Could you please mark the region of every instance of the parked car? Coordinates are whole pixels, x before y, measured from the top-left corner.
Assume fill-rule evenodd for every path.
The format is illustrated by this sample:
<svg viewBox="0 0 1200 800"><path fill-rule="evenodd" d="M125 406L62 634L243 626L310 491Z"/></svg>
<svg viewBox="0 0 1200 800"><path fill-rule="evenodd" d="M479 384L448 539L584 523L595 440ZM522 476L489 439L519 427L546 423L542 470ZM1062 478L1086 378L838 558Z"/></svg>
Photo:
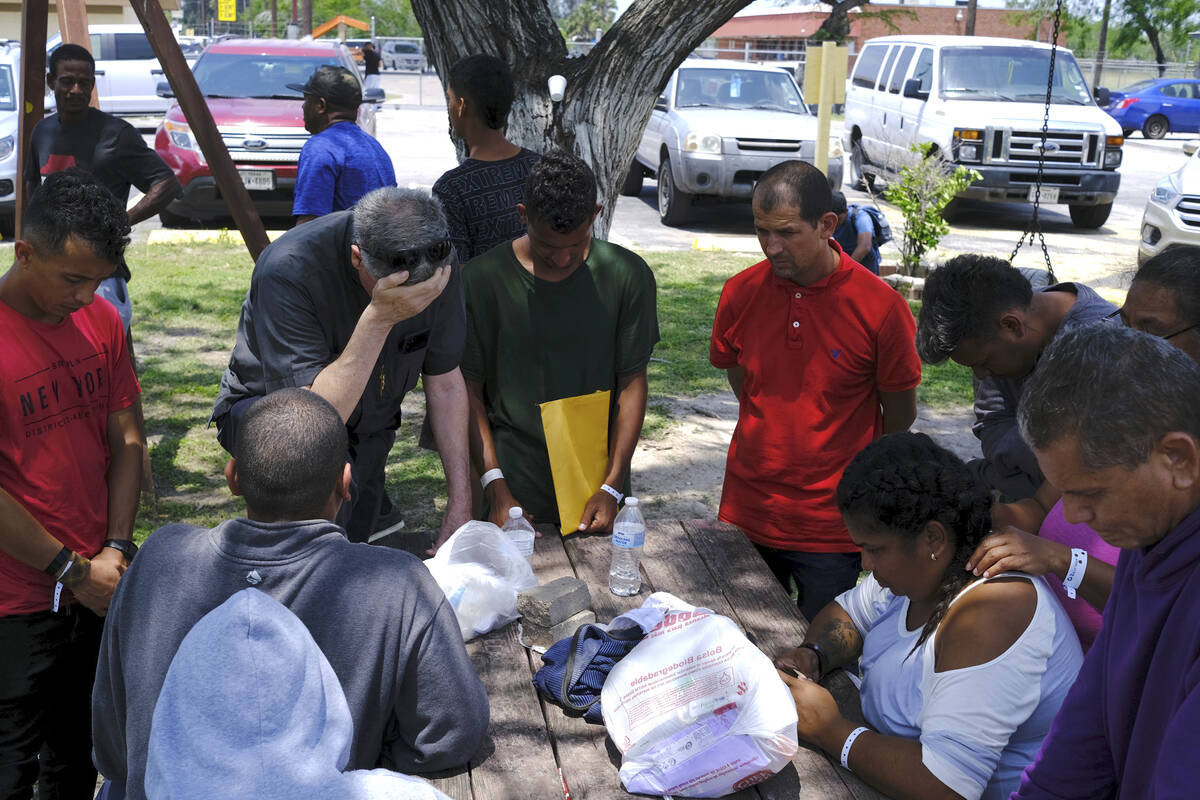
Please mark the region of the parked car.
<svg viewBox="0 0 1200 800"><path fill-rule="evenodd" d="M170 102L156 94L156 85L164 80L163 72L142 27L137 24L98 24L89 26L90 50L96 61L96 85L100 110L117 115L159 115L166 111ZM61 44L61 34L56 34L47 41L47 57Z"/></svg>
<svg viewBox="0 0 1200 800"><path fill-rule="evenodd" d="M0 45L0 237L12 237L14 230L17 181L20 175L17 142L19 116L18 112L20 47L17 41L2 41Z"/></svg>
<svg viewBox="0 0 1200 800"><path fill-rule="evenodd" d="M382 69L395 71L400 70L412 70L420 72L425 70L426 63L422 47L418 41L391 40L381 40Z"/></svg>
<svg viewBox="0 0 1200 800"><path fill-rule="evenodd" d="M1183 145L1183 151L1190 156L1181 168L1161 179L1151 194L1145 206L1140 232L1138 259L1139 266L1148 259L1171 247L1179 245L1191 245L1200 246L1200 155L1200 142L1190 141Z"/></svg>
<svg viewBox="0 0 1200 800"><path fill-rule="evenodd" d="M817 146L829 148L829 183L839 189L842 179L842 151L839 141L816 142L817 122L804 103L801 93L788 69L714 60L688 59L674 72L655 105L621 190L624 195L639 195L645 174L657 176L659 213L664 225L682 225L692 205L697 200L749 201L758 178L769 168L783 161L797 159L813 163Z"/></svg>
<svg viewBox="0 0 1200 800"><path fill-rule="evenodd" d="M286 87L288 83L304 83L317 68L326 64L340 65L359 75L347 49L337 41L258 39L228 39L212 43L194 64L193 73L219 131L261 217L290 217L300 150L309 137L303 123L301 94ZM185 192L159 214L164 227L229 219L230 213L179 105L171 105L157 131L154 148L175 173ZM364 101L358 112L358 125L374 136L376 111L374 103L384 100L382 89L363 90ZM170 97L169 85L161 83L158 91Z"/></svg>
<svg viewBox="0 0 1200 800"><path fill-rule="evenodd" d="M1200 132L1200 80L1188 79L1156 79L1143 81L1110 93L1110 101L1106 110L1121 126L1124 136L1128 137L1136 130L1140 130L1146 139L1161 139L1169 132Z"/></svg>
<svg viewBox="0 0 1200 800"><path fill-rule="evenodd" d="M843 145L850 154L852 181L870 184L877 175L893 176L916 156L911 146L930 143L948 161L975 169L983 176L958 196L989 201L1034 201L1040 155L1045 155L1040 203L1067 204L1075 226L1098 229L1107 220L1120 184L1123 137L1120 127L1095 101L1071 51L1058 47L1054 68L1048 134L1042 154L1042 132L1051 52L1049 44L1004 38L945 36L889 36L868 40L859 55L847 84Z"/></svg>

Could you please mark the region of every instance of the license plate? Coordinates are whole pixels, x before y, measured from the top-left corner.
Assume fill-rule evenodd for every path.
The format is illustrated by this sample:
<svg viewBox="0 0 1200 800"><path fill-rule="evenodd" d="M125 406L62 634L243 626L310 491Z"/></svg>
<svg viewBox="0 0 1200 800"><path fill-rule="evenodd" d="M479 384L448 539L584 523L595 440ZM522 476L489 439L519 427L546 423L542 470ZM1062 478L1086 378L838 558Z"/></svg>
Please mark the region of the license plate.
<svg viewBox="0 0 1200 800"><path fill-rule="evenodd" d="M1059 199L1059 187L1042 185L1041 190L1040 202L1045 203L1057 203ZM1029 187L1028 198L1030 202L1034 201L1037 194L1037 185Z"/></svg>
<svg viewBox="0 0 1200 800"><path fill-rule="evenodd" d="M264 190L269 191L275 189L275 176L272 170L238 170L238 173L241 178L246 189L251 190Z"/></svg>

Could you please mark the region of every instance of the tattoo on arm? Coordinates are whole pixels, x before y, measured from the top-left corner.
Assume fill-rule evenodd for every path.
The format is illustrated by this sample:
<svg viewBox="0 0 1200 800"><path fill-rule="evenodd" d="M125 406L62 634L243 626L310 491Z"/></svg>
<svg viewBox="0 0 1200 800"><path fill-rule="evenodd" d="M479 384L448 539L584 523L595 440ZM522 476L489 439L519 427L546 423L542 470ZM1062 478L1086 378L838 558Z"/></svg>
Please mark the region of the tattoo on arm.
<svg viewBox="0 0 1200 800"><path fill-rule="evenodd" d="M828 621L813 640L827 656L826 671L852 662L861 654L863 639L851 621L843 619L834 619Z"/></svg>

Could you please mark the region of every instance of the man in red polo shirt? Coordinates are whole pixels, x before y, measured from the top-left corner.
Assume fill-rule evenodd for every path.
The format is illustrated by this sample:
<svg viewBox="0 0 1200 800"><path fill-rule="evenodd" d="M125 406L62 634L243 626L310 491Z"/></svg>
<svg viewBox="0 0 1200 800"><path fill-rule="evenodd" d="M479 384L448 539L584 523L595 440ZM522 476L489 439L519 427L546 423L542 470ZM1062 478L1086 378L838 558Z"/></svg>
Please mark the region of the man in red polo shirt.
<svg viewBox="0 0 1200 800"><path fill-rule="evenodd" d="M809 620L840 592L855 585L862 558L846 531L835 502L835 490L846 464L866 445L883 434L906 430L916 417L916 389L921 377L913 314L899 294L843 252L832 237L838 222L826 177L810 164L790 160L767 170L756 186L753 203L756 232L767 259L727 280L718 305L710 347L710 363L726 372L739 404L739 420L729 448L719 518L743 529L786 588L795 578L800 610Z"/></svg>

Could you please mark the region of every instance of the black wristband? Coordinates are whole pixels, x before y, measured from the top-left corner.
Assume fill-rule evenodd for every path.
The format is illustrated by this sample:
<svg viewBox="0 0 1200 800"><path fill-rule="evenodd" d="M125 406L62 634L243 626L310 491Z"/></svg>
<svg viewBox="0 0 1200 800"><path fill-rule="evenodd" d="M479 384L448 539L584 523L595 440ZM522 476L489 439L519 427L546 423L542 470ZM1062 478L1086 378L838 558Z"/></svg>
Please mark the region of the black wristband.
<svg viewBox="0 0 1200 800"><path fill-rule="evenodd" d="M53 559L48 566L42 570L51 577L57 578L59 574L71 559L72 551L69 547L64 546Z"/></svg>
<svg viewBox="0 0 1200 800"><path fill-rule="evenodd" d="M137 546L132 540L120 539L109 539L104 542L103 547L116 549L123 554L128 562L132 561L138 550Z"/></svg>
<svg viewBox="0 0 1200 800"><path fill-rule="evenodd" d="M805 642L798 646L798 649L809 649L816 655L818 663L818 679L824 676L826 671L825 664L825 655L819 646L815 643L809 642Z"/></svg>

